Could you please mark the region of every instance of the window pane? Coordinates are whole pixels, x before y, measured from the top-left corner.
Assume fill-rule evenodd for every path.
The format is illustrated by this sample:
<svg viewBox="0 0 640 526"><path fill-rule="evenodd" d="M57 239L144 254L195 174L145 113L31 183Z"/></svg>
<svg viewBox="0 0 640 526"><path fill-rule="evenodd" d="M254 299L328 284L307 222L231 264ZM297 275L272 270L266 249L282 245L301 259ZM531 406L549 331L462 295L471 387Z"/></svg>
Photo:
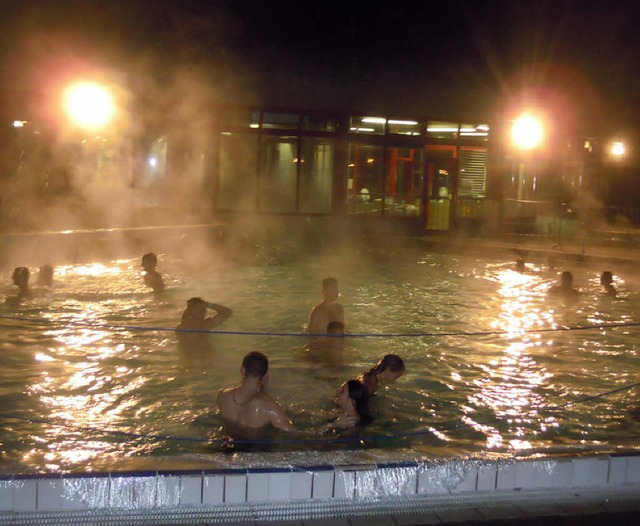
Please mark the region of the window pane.
<svg viewBox="0 0 640 526"><path fill-rule="evenodd" d="M410 120L406 120L388 119L388 133L391 134L418 136L420 135L420 124L416 121Z"/></svg>
<svg viewBox="0 0 640 526"><path fill-rule="evenodd" d="M423 190L423 150L407 148L389 148L390 169L386 184L385 209L385 215L419 216Z"/></svg>
<svg viewBox="0 0 640 526"><path fill-rule="evenodd" d="M427 130L427 136L435 138L456 138L458 134L458 124L449 122L437 121L432 121L428 123Z"/></svg>
<svg viewBox="0 0 640 526"><path fill-rule="evenodd" d="M381 117L365 116L364 117L359 116L350 118L350 133L377 134L385 134L385 127L386 119Z"/></svg>
<svg viewBox="0 0 640 526"><path fill-rule="evenodd" d="M222 112L220 117L223 129L234 128L259 128L259 112L243 108L225 108Z"/></svg>
<svg viewBox="0 0 640 526"><path fill-rule="evenodd" d="M486 124L462 124L460 131L460 137L467 140L476 140L480 142L486 141L488 139L489 131L489 126Z"/></svg>
<svg viewBox="0 0 640 526"><path fill-rule="evenodd" d="M465 147L461 147L459 161L459 185L458 196L463 197L485 198L486 190L486 162L487 154L485 148L473 147L474 148Z"/></svg>
<svg viewBox="0 0 640 526"><path fill-rule="evenodd" d="M300 117L298 113L286 113L264 112L263 117L263 128L268 129L293 129L297 130L299 126Z"/></svg>
<svg viewBox="0 0 640 526"><path fill-rule="evenodd" d="M338 118L334 117L321 116L313 115L303 115L302 126L304 130L325 131L335 131L338 126Z"/></svg>
<svg viewBox="0 0 640 526"><path fill-rule="evenodd" d="M348 212L354 214L381 214L382 208L383 189L382 185L384 168L384 151L383 147L367 146L349 144L348 180Z"/></svg>
<svg viewBox="0 0 640 526"><path fill-rule="evenodd" d="M260 196L259 207L260 211L279 212L296 212L296 186L298 161L297 148L297 139L293 137L273 137L265 136L262 140L261 162L262 166L260 182Z"/></svg>
<svg viewBox="0 0 640 526"><path fill-rule="evenodd" d="M218 206L219 210L242 211L255 211L257 191L257 135L223 133L221 138Z"/></svg>
<svg viewBox="0 0 640 526"><path fill-rule="evenodd" d="M331 213L333 162L334 145L332 140L313 138L303 139L302 146L303 150L301 168L300 191L300 212L311 213Z"/></svg>

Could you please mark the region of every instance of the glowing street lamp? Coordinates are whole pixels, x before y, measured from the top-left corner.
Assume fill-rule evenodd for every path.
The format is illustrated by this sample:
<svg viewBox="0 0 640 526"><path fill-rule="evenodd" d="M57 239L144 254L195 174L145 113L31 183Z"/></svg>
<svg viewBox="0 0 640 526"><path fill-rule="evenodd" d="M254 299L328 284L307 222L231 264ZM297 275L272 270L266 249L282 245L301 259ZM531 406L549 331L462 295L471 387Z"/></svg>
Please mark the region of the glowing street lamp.
<svg viewBox="0 0 640 526"><path fill-rule="evenodd" d="M72 122L81 127L91 129L98 129L103 127L111 121L115 114L115 106L112 95L108 89L100 84L89 82L80 82L70 86L65 90L64 97L64 107Z"/></svg>
<svg viewBox="0 0 640 526"><path fill-rule="evenodd" d="M515 120L511 129L511 138L513 145L522 150L530 151L539 147L542 143L544 136L544 130L542 122L537 118L530 114L523 114Z"/></svg>
<svg viewBox="0 0 640 526"><path fill-rule="evenodd" d="M626 153L626 148L624 143L619 141L615 141L610 144L609 151L610 156L614 158L619 158L623 157Z"/></svg>

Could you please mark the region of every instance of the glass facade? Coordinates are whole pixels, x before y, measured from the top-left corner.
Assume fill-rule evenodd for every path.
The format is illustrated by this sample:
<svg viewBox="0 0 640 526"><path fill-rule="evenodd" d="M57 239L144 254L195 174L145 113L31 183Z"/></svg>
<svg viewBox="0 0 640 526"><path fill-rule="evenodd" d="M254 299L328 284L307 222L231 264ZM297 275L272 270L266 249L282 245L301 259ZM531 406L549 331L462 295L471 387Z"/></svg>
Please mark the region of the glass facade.
<svg viewBox="0 0 640 526"><path fill-rule="evenodd" d="M413 148L389 148L389 170L385 185L385 213L389 215L402 216L418 216L422 205L424 176L424 150Z"/></svg>
<svg viewBox="0 0 640 526"><path fill-rule="evenodd" d="M381 117L369 116L351 116L349 124L349 133L368 134L374 135L376 134L381 135L385 133L386 119Z"/></svg>
<svg viewBox="0 0 640 526"><path fill-rule="evenodd" d="M487 142L490 128L486 124L400 119L377 115L339 116L308 112L240 111L223 114L231 119L222 123L218 167L213 170L218 179L217 204L220 211L249 211L280 214L313 214L324 215L345 213L352 216L378 216L414 218L423 222L425 229L448 230L458 218L475 217L482 214L482 203L486 197L487 175Z"/></svg>
<svg viewBox="0 0 640 526"><path fill-rule="evenodd" d="M431 138L442 139L457 139L460 127L458 123L439 121L429 121L427 127L427 136Z"/></svg>
<svg viewBox="0 0 640 526"><path fill-rule="evenodd" d="M353 214L362 214L377 215L382 214L383 209L385 164L384 147L355 144L349 144L347 191L348 213Z"/></svg>
<svg viewBox="0 0 640 526"><path fill-rule="evenodd" d="M258 210L262 212L292 213L296 211L297 177L297 170L299 162L297 138L293 137L264 136L261 138L259 180L258 185L259 191Z"/></svg>
<svg viewBox="0 0 640 526"><path fill-rule="evenodd" d="M226 132L221 135L220 145L218 177L217 208L222 211L252 211L256 210L258 191L257 164L258 154L258 136L254 135Z"/></svg>
<svg viewBox="0 0 640 526"><path fill-rule="evenodd" d="M330 139L309 137L302 139L302 153L300 157L299 211L303 213L316 214L330 214L332 207L332 186L334 167L334 141Z"/></svg>

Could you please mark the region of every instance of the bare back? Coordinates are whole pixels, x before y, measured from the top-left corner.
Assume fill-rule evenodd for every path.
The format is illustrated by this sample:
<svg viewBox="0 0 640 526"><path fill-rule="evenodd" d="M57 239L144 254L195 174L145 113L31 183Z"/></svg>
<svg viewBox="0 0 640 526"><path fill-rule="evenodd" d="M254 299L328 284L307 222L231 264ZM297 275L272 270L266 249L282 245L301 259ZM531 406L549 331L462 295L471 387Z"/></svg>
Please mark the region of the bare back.
<svg viewBox="0 0 640 526"><path fill-rule="evenodd" d="M340 303L330 303L324 301L314 306L310 314L307 330L310 334L322 334L326 333L328 324L333 321L344 323L344 317L343 308Z"/></svg>
<svg viewBox="0 0 640 526"><path fill-rule="evenodd" d="M238 387L220 390L217 401L221 416L226 420L236 425L248 428L261 428L269 425L285 431L295 431L295 428L287 416L283 407L279 402L266 393L260 392L248 398L244 398Z"/></svg>

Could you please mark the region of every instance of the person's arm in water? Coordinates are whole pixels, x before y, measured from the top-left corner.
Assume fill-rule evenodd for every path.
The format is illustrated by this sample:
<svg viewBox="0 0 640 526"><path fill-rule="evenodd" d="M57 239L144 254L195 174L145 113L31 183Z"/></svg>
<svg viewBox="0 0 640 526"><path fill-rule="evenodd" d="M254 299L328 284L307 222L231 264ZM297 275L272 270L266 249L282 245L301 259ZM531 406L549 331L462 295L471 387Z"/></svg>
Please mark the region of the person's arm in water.
<svg viewBox="0 0 640 526"><path fill-rule="evenodd" d="M298 432L298 431L287 415L283 406L276 400L267 395L264 395L268 401L262 405L263 414L267 417L270 425L280 430L288 432Z"/></svg>
<svg viewBox="0 0 640 526"><path fill-rule="evenodd" d="M356 416L350 415L343 413L335 419L320 427L313 431L323 434L331 430L346 429L352 428L357 426L360 420L360 418Z"/></svg>
<svg viewBox="0 0 640 526"><path fill-rule="evenodd" d="M216 311L216 315L205 319L206 329L212 329L227 320L232 314L232 310L228 308L218 304L212 303L207 303L207 307L215 311Z"/></svg>

